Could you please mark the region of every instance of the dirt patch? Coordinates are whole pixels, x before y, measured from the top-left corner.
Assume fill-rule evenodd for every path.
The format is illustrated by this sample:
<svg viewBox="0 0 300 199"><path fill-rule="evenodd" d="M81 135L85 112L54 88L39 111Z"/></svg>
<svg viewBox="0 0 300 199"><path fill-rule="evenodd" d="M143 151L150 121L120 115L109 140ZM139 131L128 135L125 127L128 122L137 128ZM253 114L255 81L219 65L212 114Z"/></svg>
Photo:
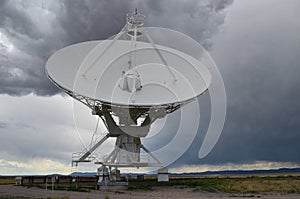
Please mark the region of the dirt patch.
<svg viewBox="0 0 300 199"><path fill-rule="evenodd" d="M204 198L227 199L232 199L234 198L239 199L252 198L285 199L300 199L300 194L270 194L266 195L256 194L239 194L217 193L211 193L198 191L193 188L183 187L154 187L150 190L132 190L108 191L102 191L92 190L89 192L60 191L56 190L47 190L34 187L29 188L20 186L8 185L0 185L0 198L4 198L4 196L23 196L31 198L56 198L83 199L87 198L91 199L95 198L112 199L127 199L129 198L134 199L147 198L151 199L168 198L172 198L174 199L179 198L200 199Z"/></svg>

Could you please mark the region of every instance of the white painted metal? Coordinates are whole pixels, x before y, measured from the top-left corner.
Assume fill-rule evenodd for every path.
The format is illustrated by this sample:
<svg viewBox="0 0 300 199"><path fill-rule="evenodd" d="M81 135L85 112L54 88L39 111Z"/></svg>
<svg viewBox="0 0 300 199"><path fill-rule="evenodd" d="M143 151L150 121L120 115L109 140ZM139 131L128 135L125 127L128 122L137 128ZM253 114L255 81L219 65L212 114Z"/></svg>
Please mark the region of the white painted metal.
<svg viewBox="0 0 300 199"><path fill-rule="evenodd" d="M48 75L55 84L70 92L92 99L96 99L102 102L118 105L134 106L137 107L142 106L165 105L179 102L181 103L192 99L206 91L211 81L211 76L207 68L199 61L191 56L174 49L169 48L162 46L156 46L159 50L161 54L169 65L167 68L150 43L138 42L137 41L135 51L137 62L135 67L128 69L128 57L132 50L130 47L130 41L118 40L108 49L107 48L112 41L100 41L86 42L66 47L58 51L51 56L46 65L46 70ZM119 86L123 78L122 72L127 74L133 74L137 72L140 76L140 80L142 88L133 92L126 92ZM103 50L108 50L97 62L94 67L89 68L91 63L96 59L96 55L102 52ZM170 74L169 69L176 77L176 83L174 83L174 78Z"/></svg>
<svg viewBox="0 0 300 199"><path fill-rule="evenodd" d="M107 167L103 166L102 166L98 168L97 171L97 175L99 176L98 183L100 184L104 184L104 185L108 184L110 180L109 177L109 171Z"/></svg>
<svg viewBox="0 0 300 199"><path fill-rule="evenodd" d="M103 160L97 163L104 165L98 169L98 174L103 177L98 181L106 184L108 172L107 167L147 167L152 166L163 167L163 165L146 147L141 144L141 137L146 137L152 124L156 119L165 117L169 113L179 109L181 105L189 102L207 90L211 82L211 75L206 66L193 56L177 49L161 45L157 45L143 24L144 16L136 12L127 16L127 23L119 33L111 40L85 42L66 47L54 53L49 59L46 65L46 73L53 82L71 96L91 108L93 115L98 115L106 126L109 133L88 150L78 156L74 163L90 161L93 151L97 148L109 137L117 137L115 147L111 153ZM159 181L168 181L168 170L164 168L159 171ZM141 161L140 155L141 149L152 158L151 162ZM118 118L118 122L114 121L113 116ZM131 38L127 40L122 38L126 36ZM154 32L152 27L150 32ZM142 122L138 123L141 118Z"/></svg>

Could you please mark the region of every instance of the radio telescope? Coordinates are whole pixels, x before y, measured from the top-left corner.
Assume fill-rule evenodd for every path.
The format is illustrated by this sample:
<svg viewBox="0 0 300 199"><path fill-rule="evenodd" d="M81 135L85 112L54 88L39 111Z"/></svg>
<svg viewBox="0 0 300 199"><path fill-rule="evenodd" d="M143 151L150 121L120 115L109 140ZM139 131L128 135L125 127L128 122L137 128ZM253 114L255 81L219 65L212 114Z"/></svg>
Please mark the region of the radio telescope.
<svg viewBox="0 0 300 199"><path fill-rule="evenodd" d="M181 33L175 31L171 34L165 29L144 27L144 16L136 11L127 15L127 22L120 32L107 40L95 41L90 41L68 46L54 53L46 63L46 73L53 83L69 95L91 109L93 115L99 116L107 129L107 134L103 137L89 149L72 160L73 165L83 162L93 161L93 152L110 137L116 137L115 147L105 158L94 163L103 165L97 170L100 176L99 184L119 179L119 167L160 167L158 181L168 181L167 171L162 162L151 153L142 143L141 139L147 137L151 125L158 119L162 118L194 100L208 89L212 78L208 69L195 54L190 53L189 47L185 42ZM142 150L150 157L151 161L143 161L140 155Z"/></svg>

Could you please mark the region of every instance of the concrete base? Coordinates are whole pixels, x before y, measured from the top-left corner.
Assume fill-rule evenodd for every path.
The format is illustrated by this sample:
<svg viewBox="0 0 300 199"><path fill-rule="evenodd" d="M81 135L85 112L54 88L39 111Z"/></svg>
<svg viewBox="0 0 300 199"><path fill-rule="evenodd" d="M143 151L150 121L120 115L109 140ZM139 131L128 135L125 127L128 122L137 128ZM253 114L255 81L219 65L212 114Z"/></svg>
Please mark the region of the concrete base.
<svg viewBox="0 0 300 199"><path fill-rule="evenodd" d="M169 182L169 175L168 170L165 166L164 168L162 168L158 170L158 174L157 176L158 182Z"/></svg>

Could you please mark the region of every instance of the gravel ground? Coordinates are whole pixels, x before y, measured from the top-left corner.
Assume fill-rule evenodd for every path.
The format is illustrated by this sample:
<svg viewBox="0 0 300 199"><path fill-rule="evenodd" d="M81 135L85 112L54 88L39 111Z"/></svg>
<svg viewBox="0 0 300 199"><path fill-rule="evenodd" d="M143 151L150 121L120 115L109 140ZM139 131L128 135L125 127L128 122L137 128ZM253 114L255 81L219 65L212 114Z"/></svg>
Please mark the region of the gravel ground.
<svg viewBox="0 0 300 199"><path fill-rule="evenodd" d="M90 192L82 192L60 191L45 190L43 189L33 187L31 188L24 187L11 185L0 185L0 196L23 196L35 198L46 198L50 197L55 198L67 197L71 199L91 199L95 198L100 199L137 199L144 198L151 199L170 198L177 199L175 198L198 199L204 199L208 198L221 199L244 199L249 197L254 198L279 199L300 199L300 194L295 195L293 194L284 195L278 194L270 194L266 195L260 194L253 195L249 194L245 195L236 194L218 193L209 193L194 191L190 188L166 187L155 187L151 190L142 190L108 191L99 191L93 190Z"/></svg>

